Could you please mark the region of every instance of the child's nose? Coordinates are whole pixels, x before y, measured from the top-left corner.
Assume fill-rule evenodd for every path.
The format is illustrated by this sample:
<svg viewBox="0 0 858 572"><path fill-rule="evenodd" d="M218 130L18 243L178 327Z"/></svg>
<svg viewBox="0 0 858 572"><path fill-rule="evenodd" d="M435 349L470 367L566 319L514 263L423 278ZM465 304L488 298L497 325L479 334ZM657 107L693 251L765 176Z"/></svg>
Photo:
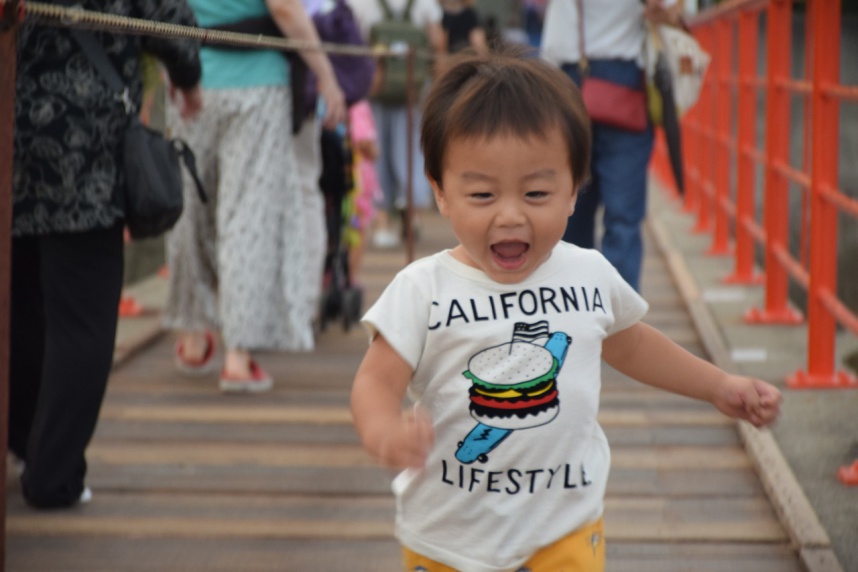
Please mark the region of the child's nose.
<svg viewBox="0 0 858 572"><path fill-rule="evenodd" d="M496 219L497 223L502 226L515 226L523 224L526 218L520 204L516 201L504 201L500 206Z"/></svg>

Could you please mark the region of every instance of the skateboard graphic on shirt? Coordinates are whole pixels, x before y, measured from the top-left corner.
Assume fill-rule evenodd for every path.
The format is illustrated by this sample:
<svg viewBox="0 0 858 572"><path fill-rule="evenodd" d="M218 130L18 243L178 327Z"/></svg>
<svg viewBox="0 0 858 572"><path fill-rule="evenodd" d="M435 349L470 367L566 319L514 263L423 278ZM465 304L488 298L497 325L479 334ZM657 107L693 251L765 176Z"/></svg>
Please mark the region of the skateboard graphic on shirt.
<svg viewBox="0 0 858 572"><path fill-rule="evenodd" d="M463 375L473 383L469 390L471 415L478 423L457 446L456 459L463 463L487 462L489 453L499 446L513 431L540 426L552 421L560 411L556 378L565 361L572 339L564 332L549 333L548 321L532 323L515 323L512 341L485 349L472 356Z"/></svg>

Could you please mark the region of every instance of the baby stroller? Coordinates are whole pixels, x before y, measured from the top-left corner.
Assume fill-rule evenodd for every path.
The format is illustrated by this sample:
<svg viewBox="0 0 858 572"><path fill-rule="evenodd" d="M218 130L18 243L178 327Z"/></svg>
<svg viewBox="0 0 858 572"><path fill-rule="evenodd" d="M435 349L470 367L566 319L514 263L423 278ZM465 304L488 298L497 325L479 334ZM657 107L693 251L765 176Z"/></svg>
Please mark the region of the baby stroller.
<svg viewBox="0 0 858 572"><path fill-rule="evenodd" d="M325 331L329 322L341 320L344 330L348 332L360 319L363 300L363 291L352 283L349 262L349 248L348 233L351 226L352 209L350 205L350 196L354 189L353 166L352 155L348 137L344 130L323 129L321 146L322 168L320 184L325 200L326 223L328 239L323 278L323 287L319 317L319 331Z"/></svg>

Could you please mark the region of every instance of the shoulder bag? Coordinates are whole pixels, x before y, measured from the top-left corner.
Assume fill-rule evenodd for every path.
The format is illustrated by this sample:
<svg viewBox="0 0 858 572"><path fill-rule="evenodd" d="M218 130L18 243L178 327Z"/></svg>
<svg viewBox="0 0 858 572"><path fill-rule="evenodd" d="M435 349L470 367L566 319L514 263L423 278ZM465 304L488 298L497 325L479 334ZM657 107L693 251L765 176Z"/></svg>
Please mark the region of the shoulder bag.
<svg viewBox="0 0 858 572"><path fill-rule="evenodd" d="M648 112L646 96L646 91L630 88L604 79L589 77L589 64L585 49L583 0L577 0L578 14L579 49L580 53L579 68L582 78L581 91L584 104L593 122L607 125L621 129L636 132L644 131L648 125Z"/></svg>
<svg viewBox="0 0 858 572"><path fill-rule="evenodd" d="M80 30L70 30L73 36L93 65L114 93L117 100L123 104L128 121L123 140L124 169L126 181L126 191L123 202L126 225L132 238L137 239L159 236L173 227L183 211L183 188L180 161L181 157L195 182L200 201L206 202L207 198L195 166L195 158L191 150L183 141L166 139L161 133L146 126L138 118L136 107L131 100L128 89L108 59L103 49L91 33Z"/></svg>

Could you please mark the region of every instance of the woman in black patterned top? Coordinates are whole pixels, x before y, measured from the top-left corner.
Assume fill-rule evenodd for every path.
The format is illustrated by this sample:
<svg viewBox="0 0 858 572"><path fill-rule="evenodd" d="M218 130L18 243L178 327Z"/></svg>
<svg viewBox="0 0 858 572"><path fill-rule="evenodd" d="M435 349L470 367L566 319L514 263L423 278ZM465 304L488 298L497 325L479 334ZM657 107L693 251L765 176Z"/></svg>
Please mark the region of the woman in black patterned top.
<svg viewBox="0 0 858 572"><path fill-rule="evenodd" d="M12 283L10 359L9 449L19 461L23 495L30 505L40 508L69 506L92 497L84 482L86 467L84 453L94 431L112 362L123 270L123 197L126 185L122 160L123 133L128 121L123 104L118 101L66 28L40 25L28 18L19 28L14 135ZM131 99L140 108L142 88L138 70L142 48L163 60L186 114L192 115L203 106L198 86L201 70L196 42L92 32L129 88ZM82 9L195 26L195 18L184 0L82 0Z"/></svg>

